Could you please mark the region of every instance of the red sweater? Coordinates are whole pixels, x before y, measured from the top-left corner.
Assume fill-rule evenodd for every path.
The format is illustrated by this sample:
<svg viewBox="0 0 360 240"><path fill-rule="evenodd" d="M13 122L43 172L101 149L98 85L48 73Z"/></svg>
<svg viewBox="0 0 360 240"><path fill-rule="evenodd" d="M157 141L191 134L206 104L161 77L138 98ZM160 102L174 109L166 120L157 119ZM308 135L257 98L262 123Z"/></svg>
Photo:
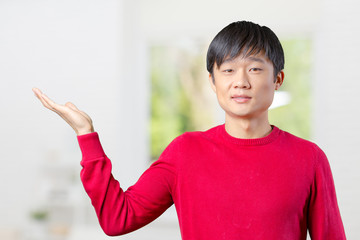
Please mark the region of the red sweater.
<svg viewBox="0 0 360 240"><path fill-rule="evenodd" d="M308 228L312 240L339 240L346 239L342 222L338 207L333 180L329 164L325 155L315 144L292 135L275 127L267 137L256 139L240 139L230 136L222 125L203 132L186 133L178 137L167 147L158 160L145 171L136 184L130 187L127 191L123 191L111 173L111 163L102 149L97 133L92 133L78 137L83 156L81 178L86 191L91 199L101 226L107 235L121 235L135 230L147 224L155 219L174 203L177 211L183 240L230 240L237 239L256 240L305 240Z"/></svg>

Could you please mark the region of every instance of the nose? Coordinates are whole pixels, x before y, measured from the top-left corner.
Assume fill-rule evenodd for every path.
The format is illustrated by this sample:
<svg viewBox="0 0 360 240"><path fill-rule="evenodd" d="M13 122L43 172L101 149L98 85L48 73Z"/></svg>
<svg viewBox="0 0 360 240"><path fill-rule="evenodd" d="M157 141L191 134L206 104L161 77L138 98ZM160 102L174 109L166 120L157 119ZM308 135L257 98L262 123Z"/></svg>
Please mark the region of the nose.
<svg viewBox="0 0 360 240"><path fill-rule="evenodd" d="M238 73L234 80L234 87L237 88L242 88L247 89L251 87L249 80L246 74L247 73Z"/></svg>

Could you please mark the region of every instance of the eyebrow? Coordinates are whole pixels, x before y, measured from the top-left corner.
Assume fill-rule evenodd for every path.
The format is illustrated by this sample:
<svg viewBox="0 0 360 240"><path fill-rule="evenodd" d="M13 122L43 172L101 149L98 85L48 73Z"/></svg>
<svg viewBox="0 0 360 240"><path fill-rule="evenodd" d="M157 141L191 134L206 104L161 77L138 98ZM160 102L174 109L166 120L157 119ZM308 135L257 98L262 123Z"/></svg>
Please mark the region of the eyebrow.
<svg viewBox="0 0 360 240"><path fill-rule="evenodd" d="M243 58L251 61L259 62L264 64L265 62L265 60L264 59L252 56L247 57ZM224 60L222 64L233 61L235 59L231 58L228 58Z"/></svg>
<svg viewBox="0 0 360 240"><path fill-rule="evenodd" d="M258 62L262 63L266 63L265 62L262 58L259 58L250 56L246 58L250 59L249 60Z"/></svg>

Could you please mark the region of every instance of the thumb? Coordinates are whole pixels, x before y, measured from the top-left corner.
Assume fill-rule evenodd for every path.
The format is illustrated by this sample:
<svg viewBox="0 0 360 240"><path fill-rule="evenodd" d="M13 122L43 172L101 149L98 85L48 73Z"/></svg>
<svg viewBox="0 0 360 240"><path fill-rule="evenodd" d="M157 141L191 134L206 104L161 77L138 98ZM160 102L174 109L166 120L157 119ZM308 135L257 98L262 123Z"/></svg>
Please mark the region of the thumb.
<svg viewBox="0 0 360 240"><path fill-rule="evenodd" d="M75 111L81 114L91 123L92 123L92 121L88 114L87 114L84 112L80 110L72 103L70 102L68 102L64 105Z"/></svg>
<svg viewBox="0 0 360 240"><path fill-rule="evenodd" d="M64 105L76 111L80 111L79 110L73 103L69 102L68 102Z"/></svg>

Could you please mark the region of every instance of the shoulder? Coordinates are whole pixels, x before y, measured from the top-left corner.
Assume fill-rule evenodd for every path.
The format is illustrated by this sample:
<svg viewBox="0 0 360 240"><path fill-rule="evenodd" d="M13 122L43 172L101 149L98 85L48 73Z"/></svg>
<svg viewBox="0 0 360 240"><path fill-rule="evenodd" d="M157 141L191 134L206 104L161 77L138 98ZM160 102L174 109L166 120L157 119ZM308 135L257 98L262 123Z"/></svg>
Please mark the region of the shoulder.
<svg viewBox="0 0 360 240"><path fill-rule="evenodd" d="M178 136L172 140L162 153L159 158L159 160L166 161L170 161L176 163L185 159L190 155L191 155L195 152L202 151L202 149L207 149L211 140L209 140L209 136L212 136L212 131L216 131L216 127L205 131L198 131L186 132Z"/></svg>
<svg viewBox="0 0 360 240"><path fill-rule="evenodd" d="M282 131L284 140L288 141L288 144L293 146L293 152L301 157L297 159L303 163L308 162L312 168L311 175L313 180L316 178L322 178L330 180L332 179L332 175L330 163L325 153L317 144L313 142L296 136L285 131Z"/></svg>
<svg viewBox="0 0 360 240"><path fill-rule="evenodd" d="M315 143L309 140L304 139L294 135L286 131L280 130L280 135L279 139L283 145L295 152L301 154L301 155L313 160L315 165L320 161L320 162L327 161L326 155L325 154L323 150Z"/></svg>
<svg viewBox="0 0 360 240"><path fill-rule="evenodd" d="M180 135L173 140L168 146L165 151L170 150L177 150L181 149L183 153L183 151L189 148L194 148L195 146L199 146L204 144L207 145L214 141L217 137L218 131L221 126L222 125L220 125L204 131L196 131L186 132Z"/></svg>
<svg viewBox="0 0 360 240"><path fill-rule="evenodd" d="M312 182L316 174L315 174L320 168L326 172L330 172L330 167L329 162L323 150L315 143L309 140L304 139L294 135L288 132L281 130L279 136L279 140L278 144L280 145L282 149L281 151L286 153L288 159L294 159L293 163L297 165L300 172L301 169L305 170L304 175L307 175Z"/></svg>
<svg viewBox="0 0 360 240"><path fill-rule="evenodd" d="M198 131L186 132L181 135L175 139L176 142L180 142L183 144L192 144L196 143L199 144L204 142L209 143L207 142L211 142L218 138L218 134L221 127L221 125L217 126L216 126L207 130L202 131Z"/></svg>
<svg viewBox="0 0 360 240"><path fill-rule="evenodd" d="M305 139L294 135L286 131L282 130L280 130L279 136L280 141L281 141L297 148L303 148L315 151L321 151L321 150L318 145L310 140Z"/></svg>

